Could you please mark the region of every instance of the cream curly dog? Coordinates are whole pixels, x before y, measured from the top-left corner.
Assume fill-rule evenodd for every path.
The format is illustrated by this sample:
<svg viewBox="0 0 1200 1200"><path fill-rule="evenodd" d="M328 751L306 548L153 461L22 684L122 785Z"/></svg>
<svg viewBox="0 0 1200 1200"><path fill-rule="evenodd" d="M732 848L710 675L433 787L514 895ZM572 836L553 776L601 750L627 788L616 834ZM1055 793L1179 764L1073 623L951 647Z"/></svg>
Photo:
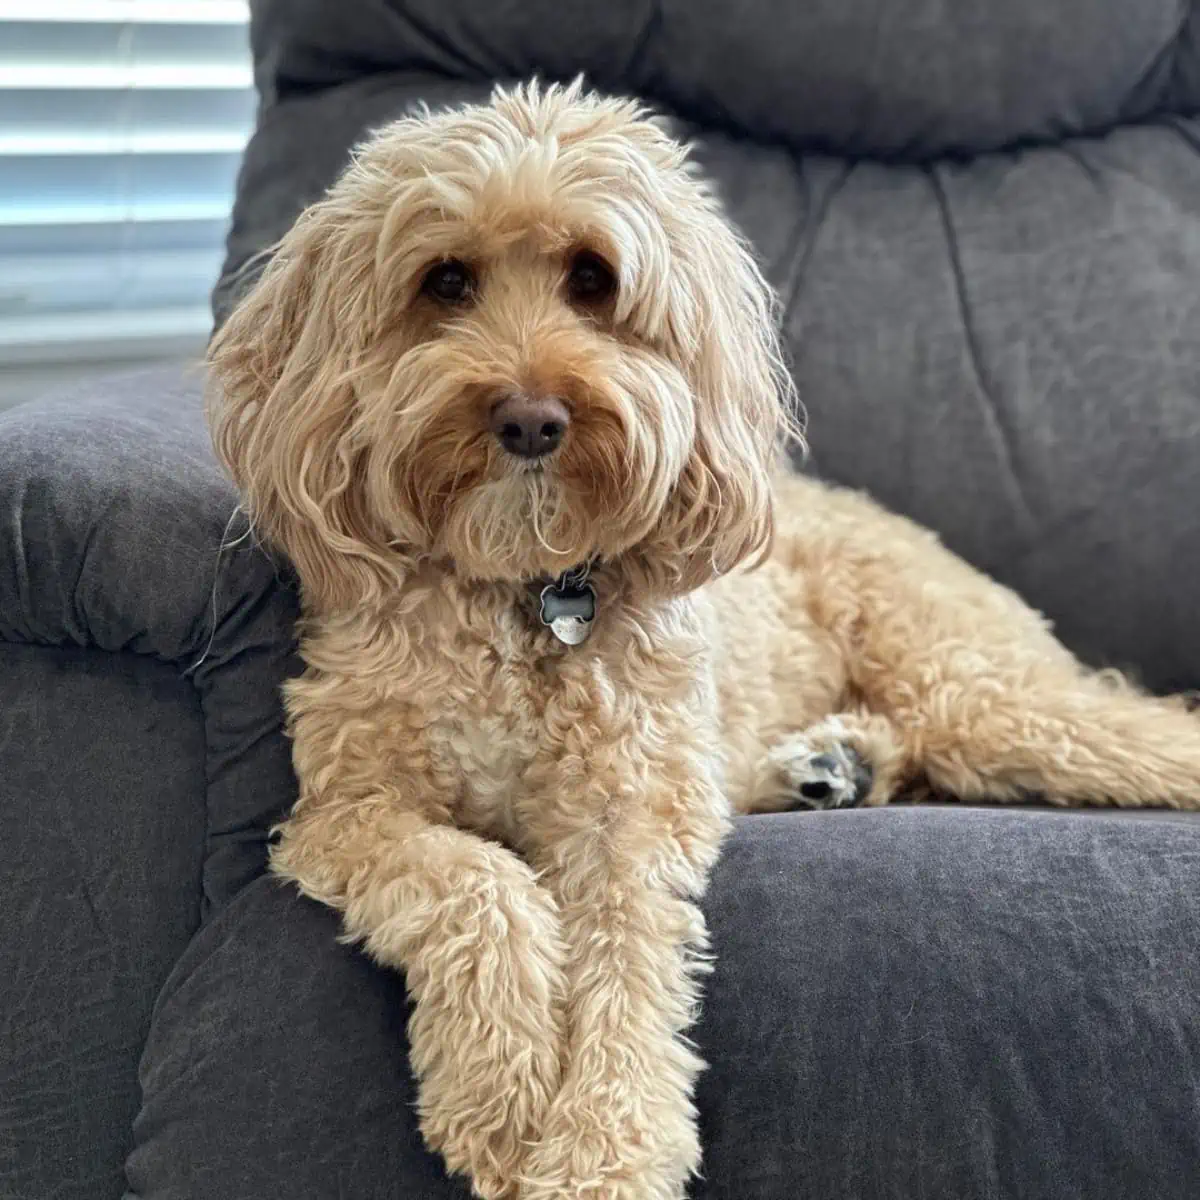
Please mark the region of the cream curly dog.
<svg viewBox="0 0 1200 1200"><path fill-rule="evenodd" d="M914 787L970 798L1194 806L1200 791L1200 724L1177 702L1148 698L1120 679L1085 671L1018 599L948 554L931 535L855 496L776 472L795 406L763 277L678 144L632 103L535 85L496 94L489 105L393 123L362 149L337 185L296 222L259 283L212 344L214 440L260 533L291 556L303 584L305 674L285 694L302 794L273 854L274 871L343 915L346 936L405 976L416 1005L409 1033L425 1140L486 1199L678 1200L701 1159L691 1092L701 1062L683 1034L696 1013L707 939L698 903L732 813L881 802Z"/></svg>

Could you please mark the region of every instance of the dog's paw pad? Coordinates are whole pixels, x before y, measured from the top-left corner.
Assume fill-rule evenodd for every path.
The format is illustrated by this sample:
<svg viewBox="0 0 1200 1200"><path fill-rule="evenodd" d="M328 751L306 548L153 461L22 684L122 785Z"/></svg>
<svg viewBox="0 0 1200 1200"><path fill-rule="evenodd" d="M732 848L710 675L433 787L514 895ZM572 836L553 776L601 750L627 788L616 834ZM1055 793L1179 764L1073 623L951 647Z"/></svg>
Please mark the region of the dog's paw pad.
<svg viewBox="0 0 1200 1200"><path fill-rule="evenodd" d="M855 748L839 743L830 749L800 757L790 764L790 782L797 798L797 808L828 809L853 807L862 803L870 793L873 777L872 767Z"/></svg>
<svg viewBox="0 0 1200 1200"><path fill-rule="evenodd" d="M827 801L844 790L845 781L843 767L836 756L826 753L813 755L804 762L797 784L798 791L804 799L819 803Z"/></svg>

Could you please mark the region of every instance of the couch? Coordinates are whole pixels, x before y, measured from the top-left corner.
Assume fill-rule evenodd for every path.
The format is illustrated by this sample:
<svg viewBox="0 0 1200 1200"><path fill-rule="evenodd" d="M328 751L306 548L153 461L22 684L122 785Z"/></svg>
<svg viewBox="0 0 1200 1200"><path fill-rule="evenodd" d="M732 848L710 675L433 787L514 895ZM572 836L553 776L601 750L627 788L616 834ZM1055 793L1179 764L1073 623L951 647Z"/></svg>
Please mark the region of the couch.
<svg viewBox="0 0 1200 1200"><path fill-rule="evenodd" d="M485 95L493 79L587 74L597 87L640 94L678 120L776 283L818 470L937 528L952 547L1025 594L1089 662L1130 667L1157 690L1200 686L1200 503L1200 3L1195 0L905 0L737 0L494 0L254 0L253 45L261 107L241 175L214 317L222 321L304 203L322 192L363 133L421 101L436 105ZM468 1194L419 1143L406 1058L404 983L337 942L335 918L264 876L267 832L295 795L277 689L294 669L295 588L286 567L253 544L209 449L201 414L202 374L159 369L34 400L0 416L0 1196L7 1200L437 1200ZM1200 1194L1200 823L1188 814L1071 813L946 805L741 820L705 901L719 959L695 1036L710 1065L698 1092L706 1157L695 1200L1181 1200Z"/></svg>

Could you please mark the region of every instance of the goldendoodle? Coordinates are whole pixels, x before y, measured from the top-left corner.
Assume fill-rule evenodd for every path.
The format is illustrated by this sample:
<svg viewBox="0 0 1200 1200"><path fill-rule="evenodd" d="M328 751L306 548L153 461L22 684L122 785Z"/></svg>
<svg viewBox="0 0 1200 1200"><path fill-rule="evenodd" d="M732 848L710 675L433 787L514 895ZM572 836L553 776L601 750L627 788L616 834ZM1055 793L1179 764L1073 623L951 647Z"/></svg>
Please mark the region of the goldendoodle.
<svg viewBox="0 0 1200 1200"><path fill-rule="evenodd" d="M498 90L489 104L399 120L362 147L338 183L301 216L211 349L213 437L259 533L291 558L303 586L302 675L285 692L301 796L273 851L273 870L343 915L345 936L405 976L416 1005L409 1030L424 1138L488 1200L679 1200L701 1159L692 1096L700 1059L683 1034L695 1016L707 948L699 898L733 813L880 803L914 789L973 799L1194 806L1200 793L1200 724L1180 702L1148 697L1119 677L1085 670L1018 598L954 557L931 535L854 494L790 475L781 465L798 428L768 285L681 146L635 104L561 87Z"/></svg>

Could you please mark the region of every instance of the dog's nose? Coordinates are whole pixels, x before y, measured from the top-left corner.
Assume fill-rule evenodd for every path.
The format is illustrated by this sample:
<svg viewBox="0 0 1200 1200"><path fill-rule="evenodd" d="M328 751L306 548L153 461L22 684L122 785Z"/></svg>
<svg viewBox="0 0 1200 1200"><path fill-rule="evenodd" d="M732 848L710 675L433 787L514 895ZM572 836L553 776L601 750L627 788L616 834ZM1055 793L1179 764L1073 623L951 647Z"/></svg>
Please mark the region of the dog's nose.
<svg viewBox="0 0 1200 1200"><path fill-rule="evenodd" d="M518 392L503 399L493 408L491 416L491 429L507 452L526 458L538 458L556 449L562 440L570 421L569 413L562 400L555 396L533 396Z"/></svg>

